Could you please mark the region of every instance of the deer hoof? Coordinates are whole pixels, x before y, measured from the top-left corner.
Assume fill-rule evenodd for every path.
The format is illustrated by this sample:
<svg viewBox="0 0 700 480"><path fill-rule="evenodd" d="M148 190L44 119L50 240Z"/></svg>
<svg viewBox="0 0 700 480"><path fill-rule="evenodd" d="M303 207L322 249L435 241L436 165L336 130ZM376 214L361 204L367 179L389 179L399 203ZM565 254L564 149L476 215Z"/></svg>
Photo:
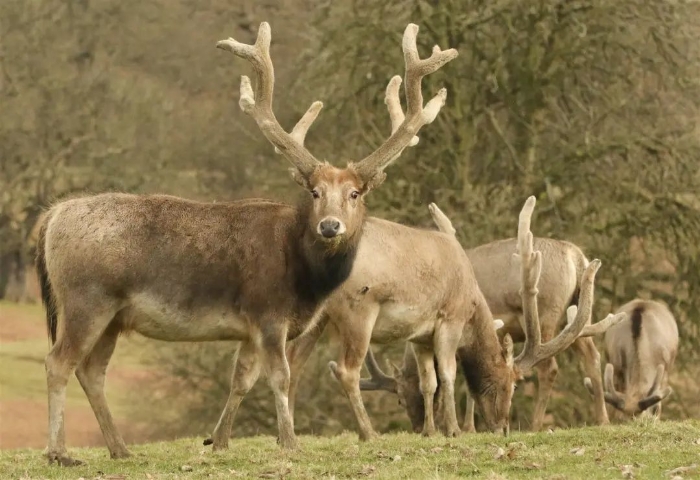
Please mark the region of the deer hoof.
<svg viewBox="0 0 700 480"><path fill-rule="evenodd" d="M446 431L445 436L449 438L453 438L458 436L461 434L461 430L457 428L458 429L456 429L453 428Z"/></svg>
<svg viewBox="0 0 700 480"><path fill-rule="evenodd" d="M204 446L212 445L213 444L213 440L212 438L208 438L204 440L203 443Z"/></svg>
<svg viewBox="0 0 700 480"><path fill-rule="evenodd" d="M132 455L128 450L124 449L113 452L110 452L110 455L111 459L123 459L131 457Z"/></svg>
<svg viewBox="0 0 700 480"><path fill-rule="evenodd" d="M424 437L430 437L435 436L437 431L436 430L435 428L424 428L421 434Z"/></svg>
<svg viewBox="0 0 700 480"><path fill-rule="evenodd" d="M462 432L469 433L474 433L476 432L475 427L474 425L466 425L462 427Z"/></svg>
<svg viewBox="0 0 700 480"><path fill-rule="evenodd" d="M276 443L280 444L283 449L288 450L298 450L300 447L298 440L294 437L285 439L281 439L279 436Z"/></svg>
<svg viewBox="0 0 700 480"><path fill-rule="evenodd" d="M83 465L82 461L72 458L64 454L58 453L48 453L48 458L49 464L57 463L59 465L63 467L71 467Z"/></svg>

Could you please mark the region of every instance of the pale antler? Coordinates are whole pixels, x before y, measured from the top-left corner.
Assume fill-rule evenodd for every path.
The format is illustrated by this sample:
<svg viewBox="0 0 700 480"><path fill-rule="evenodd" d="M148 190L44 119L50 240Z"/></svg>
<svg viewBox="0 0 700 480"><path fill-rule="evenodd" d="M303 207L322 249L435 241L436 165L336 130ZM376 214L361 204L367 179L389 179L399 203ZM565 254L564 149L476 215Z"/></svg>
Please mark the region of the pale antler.
<svg viewBox="0 0 700 480"><path fill-rule="evenodd" d="M398 102L393 100L393 90L397 95L400 82L394 76L387 89L387 102L392 120L392 134L380 147L355 165L356 172L366 181L373 179L376 175L382 173L384 168L400 155L404 148L417 142L416 135L422 126L433 121L446 101L447 92L444 88L424 106L421 85L423 77L436 71L448 62L457 57L458 53L455 49L451 49L443 51L436 45L433 49L432 55L427 59L420 59L417 48L416 39L419 27L414 24L409 24L405 29L402 45L405 62L405 88L407 107L405 119Z"/></svg>
<svg viewBox="0 0 700 480"><path fill-rule="evenodd" d="M262 22L259 27L257 39L254 45L243 44L231 38L217 42L217 48L227 50L251 63L255 72L255 92L251 86L250 79L245 75L241 77L240 94L239 104L242 110L253 118L266 138L296 167L303 177L308 178L320 162L310 152L303 147L303 140L309 127L318 114L322 105L320 102L314 102L290 135L279 125L272 108L274 85L274 71L269 51L271 38L271 31L268 22Z"/></svg>
<svg viewBox="0 0 700 480"><path fill-rule="evenodd" d="M583 273L581 282L579 303L578 307L572 306L567 310L568 324L557 337L544 344L541 343L541 335L537 303L537 286L541 272L542 262L541 252L533 250L533 236L530 230L531 217L536 203L535 197L531 196L527 200L520 214L518 230L518 253L514 254L521 261L521 293L525 326L526 341L522 351L514 361L522 371L528 370L541 361L554 355L567 348L578 338L591 319L595 275L601 264L600 260L592 260ZM601 333L624 318L615 316L614 320L607 318L602 325L597 324L589 332Z"/></svg>
<svg viewBox="0 0 700 480"><path fill-rule="evenodd" d="M371 348L369 348L365 358L365 364L372 378L368 379L360 379L360 390L369 391L383 390L395 393L397 392L397 383L395 378L384 373L378 364Z"/></svg>
<svg viewBox="0 0 700 480"><path fill-rule="evenodd" d="M656 371L656 375L647 397L638 402L638 408L643 411L658 403L670 395L673 391L671 387L660 388L661 383L665 374L665 366L662 364L658 364Z"/></svg>
<svg viewBox="0 0 700 480"><path fill-rule="evenodd" d="M604 395L605 401L620 410L625 410L625 402L623 396L615 389L613 376L614 374L614 368L612 364L608 363L606 366L604 373L604 384L605 390ZM583 380L587 387L591 380L587 378ZM589 390L592 390L592 384Z"/></svg>
<svg viewBox="0 0 700 480"><path fill-rule="evenodd" d="M456 234L456 231L452 224L450 220L439 208L435 203L429 203L429 211L435 224L441 232L449 234L453 236Z"/></svg>

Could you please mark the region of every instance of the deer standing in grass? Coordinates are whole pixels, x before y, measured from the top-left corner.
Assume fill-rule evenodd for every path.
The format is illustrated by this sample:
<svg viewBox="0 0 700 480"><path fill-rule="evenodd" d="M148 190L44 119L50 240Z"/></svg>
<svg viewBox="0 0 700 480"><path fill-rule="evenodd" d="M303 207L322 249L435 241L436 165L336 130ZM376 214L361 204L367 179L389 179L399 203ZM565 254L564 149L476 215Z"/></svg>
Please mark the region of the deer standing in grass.
<svg viewBox="0 0 700 480"><path fill-rule="evenodd" d="M523 232L523 215L529 212L527 203L521 215L518 238L498 241L467 251L467 255L472 263L477 281L489 307L494 315L504 319L501 335L511 337L516 341L526 341L524 351L528 350L527 328L533 328L523 315L523 268L516 254L522 246L521 236L530 232ZM580 300L583 276L590 264L581 251L575 245L562 241L535 238L534 247L543 257L537 290L537 325L542 341L550 342L567 307ZM545 413L546 405L557 371L554 355L571 345L581 354L586 375L593 376L592 386L596 395L596 415L600 423L608 423L604 404L599 355L590 336L601 334L624 317L620 314L584 328L576 339L562 344L556 351L550 350L551 355L540 356L537 361L528 365L516 365L518 379L533 366L538 371L540 383L533 421L534 428L539 428ZM386 390L398 394L400 404L405 407L414 431L421 432L421 420L425 414L425 402L420 392L415 355L407 344L402 367L394 367L395 373L391 376L383 373L370 349L366 358L366 365L372 377L369 381L362 381L362 390ZM474 388L469 381L473 352L463 345L457 352L457 359L467 380L469 390L463 430L474 431ZM454 235L455 231L450 221L436 206L431 206L431 215L440 230ZM472 383L480 380L472 378Z"/></svg>
<svg viewBox="0 0 700 480"><path fill-rule="evenodd" d="M163 195L105 194L63 201L50 208L41 229L37 261L52 347L46 359L49 408L48 459L66 466L81 463L69 457L65 448L64 413L67 380L74 371L92 406L112 458L123 458L130 454L113 421L104 393L105 372L120 333L132 330L151 338L169 341L239 340L241 344L236 354L228 406L216 429L227 438L241 401L264 369L274 395L281 446L293 449L297 444L288 404L290 370L285 354L286 341L300 335L316 322L325 299L350 275L365 222L364 195L384 181L384 168L409 145L420 128L433 120L446 100L444 89L423 108L420 80L457 56L454 50L440 51L437 47L429 59L419 60L416 48L417 26L409 24L403 37L407 63L406 88L410 101L407 115L375 153L342 169L317 161L303 145L305 134L322 106L316 101L290 134L279 125L272 110L274 75L269 50L271 35L269 24L261 23L255 45L245 45L230 38L219 42L217 46L251 62L255 73L255 90L246 76L241 79L240 107L253 118L267 139L292 163L292 177L309 193L297 208L268 201L251 200L228 203L201 203ZM218 442L215 447L226 448L226 442Z"/></svg>
<svg viewBox="0 0 700 480"><path fill-rule="evenodd" d="M425 406L422 431L425 436L435 433L433 403L439 377L442 386L440 403L448 437L457 435L460 430L456 417L453 388L456 372L455 353L460 346L470 353L465 359L472 391L484 414L488 427L493 431L507 431L510 405L514 384L520 372L557 353L575 340L589 321L592 304L593 280L600 261L591 262L584 272L578 312L572 306L570 323L558 337L545 344L541 344L536 314L527 316L528 330L536 330L519 356L514 359L512 341L508 335L499 343L493 317L476 282L470 262L453 233L414 229L372 218L367 221L351 277L329 298L324 311L324 321L291 344L287 352L292 370L290 396L291 400L303 366L324 327L330 328L332 336L340 346L338 361L329 363L332 372L340 382L357 418L362 440L375 435L361 399L360 389L396 389L400 387L394 379L384 374L375 375L371 380L360 382L360 370L370 342L382 344L408 339L418 364L419 388ZM534 288L531 277L540 272L529 258L535 254L526 250L523 266L527 292ZM522 237L526 242L534 201L531 197L521 217Z"/></svg>
<svg viewBox="0 0 700 480"><path fill-rule="evenodd" d="M608 362L605 369L605 400L618 411L626 415L635 415L646 411L651 408L654 415L659 418L661 414L661 401L673 392L667 381L673 367L677 353L679 340L677 324L672 314L666 305L655 301L636 299L622 306L618 311L628 314L628 319L612 328L605 334L605 349ZM591 381L587 377L584 384L591 392Z"/></svg>

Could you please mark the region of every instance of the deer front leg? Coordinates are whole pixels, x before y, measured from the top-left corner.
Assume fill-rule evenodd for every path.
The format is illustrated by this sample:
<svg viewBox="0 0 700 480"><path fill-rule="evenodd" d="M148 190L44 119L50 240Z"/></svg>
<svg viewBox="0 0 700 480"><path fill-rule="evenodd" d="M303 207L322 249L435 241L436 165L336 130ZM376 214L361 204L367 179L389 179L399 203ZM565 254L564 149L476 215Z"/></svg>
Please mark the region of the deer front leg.
<svg viewBox="0 0 700 480"><path fill-rule="evenodd" d="M446 430L445 434L449 437L455 437L461 433L456 412L454 393L457 366L456 359L456 354L459 343L461 339L462 324L457 322L451 322L444 320L437 331L435 339L435 355L437 359L438 373L440 380L441 404L444 412L443 417L445 421Z"/></svg>
<svg viewBox="0 0 700 480"><path fill-rule="evenodd" d="M338 330L337 335L341 342L341 347L339 353L338 362L330 362L329 367L334 376L340 383L346 396L350 402L358 424L360 440L366 441L377 437L363 403L360 391L360 375L362 366L369 347L372 331L379 308L372 308L372 310L354 318L338 319L335 325Z"/></svg>
<svg viewBox="0 0 700 480"><path fill-rule="evenodd" d="M467 387L466 398L466 403L464 420L462 426L462 431L472 433L476 431L475 428L474 418L475 404L474 400Z"/></svg>
<svg viewBox="0 0 700 480"><path fill-rule="evenodd" d="M412 344L413 349L417 362L419 377L419 385L424 403L424 422L422 432L422 436L433 436L436 432L434 413L434 399L437 388L437 379L434 362L434 353L432 348L416 344Z"/></svg>
<svg viewBox="0 0 700 480"><path fill-rule="evenodd" d="M222 450L228 448L228 442L237 411L244 397L257 381L260 371L260 364L258 356L258 347L251 341L241 343L234 357L234 366L231 381L231 388L227 402L212 435L212 440L205 440L204 444L207 445L213 442L213 450Z"/></svg>
<svg viewBox="0 0 700 480"><path fill-rule="evenodd" d="M605 404L603 384L601 374L600 355L591 337L578 338L572 345L572 349L580 356L581 365L586 377L590 379L590 383L594 400L594 414L595 420L598 425L604 425L609 424L609 420Z"/></svg>
<svg viewBox="0 0 700 480"><path fill-rule="evenodd" d="M290 415L294 418L296 393L303 370L304 366L311 354L318 340L322 334L326 326L328 317L324 315L324 317L319 324L314 327L302 336L298 337L293 341L287 344L286 354L290 369L289 406Z"/></svg>
<svg viewBox="0 0 700 480"><path fill-rule="evenodd" d="M551 357L542 361L536 365L539 385L538 386L537 397L533 415L532 430L537 431L541 430L546 412L547 404L555 381L558 374L558 365L555 358Z"/></svg>
<svg viewBox="0 0 700 480"><path fill-rule="evenodd" d="M279 444L286 449L296 449L300 446L294 432L293 419L290 412L289 405L290 370L285 351L286 331L268 335L263 341L263 353L265 360L265 366L268 373L268 382L274 394L277 418Z"/></svg>

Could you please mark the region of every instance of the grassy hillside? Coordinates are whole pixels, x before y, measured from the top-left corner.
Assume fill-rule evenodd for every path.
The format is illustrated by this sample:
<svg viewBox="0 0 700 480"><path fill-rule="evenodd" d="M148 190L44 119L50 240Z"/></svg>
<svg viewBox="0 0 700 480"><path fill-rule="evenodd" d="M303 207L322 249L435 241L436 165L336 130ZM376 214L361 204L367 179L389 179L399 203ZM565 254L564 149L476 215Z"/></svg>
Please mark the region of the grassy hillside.
<svg viewBox="0 0 700 480"><path fill-rule="evenodd" d="M109 460L105 448L72 449L71 454L87 463L83 466L69 469L48 466L40 450L11 450L0 452L0 470L3 479L53 479L100 478L104 479L215 478L283 478L287 479L318 478L455 478L462 477L485 478L641 478L700 478L700 421L664 422L638 421L623 426L558 430L551 433L515 433L507 438L486 434L464 435L453 440L439 436L428 439L412 434L385 435L373 442L360 444L355 434L349 433L330 438L302 437L300 451L282 452L271 436L234 440L229 451L215 454L207 447L202 447L201 438L182 439L177 441L132 446L133 458L117 461Z"/></svg>

